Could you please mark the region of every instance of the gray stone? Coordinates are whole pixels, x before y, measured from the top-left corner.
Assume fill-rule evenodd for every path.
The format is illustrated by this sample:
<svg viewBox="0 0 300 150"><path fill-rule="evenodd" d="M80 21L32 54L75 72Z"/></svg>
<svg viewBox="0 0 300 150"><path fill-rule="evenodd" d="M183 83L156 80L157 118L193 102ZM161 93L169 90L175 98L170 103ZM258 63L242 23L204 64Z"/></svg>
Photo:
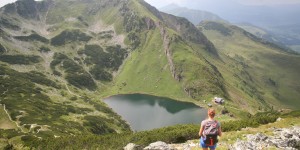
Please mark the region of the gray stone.
<svg viewBox="0 0 300 150"><path fill-rule="evenodd" d="M250 150L250 149L261 150L268 149L272 147L276 147L279 149L287 150L285 149L294 150L300 149L300 129L299 127L295 127L293 128L287 128L283 129L273 128L274 130L274 136L268 136L261 133L258 133L254 135L246 135L248 141L244 141L238 140L234 144L230 146L230 149L237 150L245 150L243 149Z"/></svg>
<svg viewBox="0 0 300 150"><path fill-rule="evenodd" d="M184 144L183 149L184 150L191 150L191 146L190 148L189 144Z"/></svg>
<svg viewBox="0 0 300 150"><path fill-rule="evenodd" d="M152 143L148 146L143 149L145 150L171 150L170 146L164 142L160 141L157 142L153 143Z"/></svg>
<svg viewBox="0 0 300 150"><path fill-rule="evenodd" d="M128 144L122 149L127 150L142 150L142 147L133 143L130 143Z"/></svg>
<svg viewBox="0 0 300 150"><path fill-rule="evenodd" d="M283 119L279 117L279 119L278 117L276 121L278 122L282 120Z"/></svg>
<svg viewBox="0 0 300 150"><path fill-rule="evenodd" d="M238 139L237 142L233 145L234 146L230 148L233 150L254 150L255 149L251 143L246 141L243 141Z"/></svg>
<svg viewBox="0 0 300 150"><path fill-rule="evenodd" d="M262 141L264 141L269 138L265 135L261 133L259 133L257 134L256 135L257 140Z"/></svg>
<svg viewBox="0 0 300 150"><path fill-rule="evenodd" d="M285 131L287 132L283 132L282 135L286 138L292 138L293 136L293 134L289 131Z"/></svg>

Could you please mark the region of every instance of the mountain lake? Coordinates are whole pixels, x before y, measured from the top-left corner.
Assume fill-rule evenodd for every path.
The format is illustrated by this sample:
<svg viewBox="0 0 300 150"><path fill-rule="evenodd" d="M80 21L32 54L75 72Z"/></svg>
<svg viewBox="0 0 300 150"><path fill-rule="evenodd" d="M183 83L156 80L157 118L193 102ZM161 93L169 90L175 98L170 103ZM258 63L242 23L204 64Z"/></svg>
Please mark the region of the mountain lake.
<svg viewBox="0 0 300 150"><path fill-rule="evenodd" d="M158 97L149 95L139 94L129 94L127 95L118 95L109 97L104 100L104 102L130 124L132 130L137 131L141 131L154 129L177 124L200 124L201 121L206 118L207 114L207 110L196 105L192 103L186 102L182 102L178 101L168 98Z"/></svg>

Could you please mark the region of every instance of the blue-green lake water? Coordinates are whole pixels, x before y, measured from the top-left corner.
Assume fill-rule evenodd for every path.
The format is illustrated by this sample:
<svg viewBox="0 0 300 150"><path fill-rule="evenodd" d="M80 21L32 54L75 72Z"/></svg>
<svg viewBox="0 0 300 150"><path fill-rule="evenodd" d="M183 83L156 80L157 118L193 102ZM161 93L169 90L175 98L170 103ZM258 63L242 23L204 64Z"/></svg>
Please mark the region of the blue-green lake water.
<svg viewBox="0 0 300 150"><path fill-rule="evenodd" d="M163 127L178 124L188 124L192 123L201 125L200 123L207 115L207 110L196 105L192 103L175 101L171 99L141 94L131 94L127 95L118 95L110 97L105 99L104 102L123 118L125 120L130 124L131 128L135 131L140 131Z"/></svg>

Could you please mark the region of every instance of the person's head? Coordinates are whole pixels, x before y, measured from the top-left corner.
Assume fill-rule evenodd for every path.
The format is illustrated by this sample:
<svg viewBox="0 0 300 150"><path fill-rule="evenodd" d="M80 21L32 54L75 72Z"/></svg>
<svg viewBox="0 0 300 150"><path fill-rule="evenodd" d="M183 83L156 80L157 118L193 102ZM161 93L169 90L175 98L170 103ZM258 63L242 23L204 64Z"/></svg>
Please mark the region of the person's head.
<svg viewBox="0 0 300 150"><path fill-rule="evenodd" d="M214 118L216 113L214 109L210 108L208 110L208 117L213 118Z"/></svg>

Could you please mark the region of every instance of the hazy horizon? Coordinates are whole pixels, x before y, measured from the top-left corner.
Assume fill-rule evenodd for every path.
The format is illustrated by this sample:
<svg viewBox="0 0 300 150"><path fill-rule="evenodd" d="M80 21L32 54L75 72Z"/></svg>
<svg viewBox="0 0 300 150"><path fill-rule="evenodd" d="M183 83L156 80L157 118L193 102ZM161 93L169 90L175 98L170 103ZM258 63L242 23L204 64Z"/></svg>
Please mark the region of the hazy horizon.
<svg viewBox="0 0 300 150"><path fill-rule="evenodd" d="M160 8L168 5L173 3L182 6L188 5L188 3L194 2L198 3L199 2L204 3L202 4L207 5L207 3L211 3L212 2L217 4L218 3L221 1L230 1L228 0L162 0L145 0L145 1L154 6L158 8ZM266 6L275 5L294 4L300 4L300 1L298 0L230 0L237 3L245 5L261 5ZM10 3L17 1L18 0L1 0L0 3L0 7L2 7L7 4Z"/></svg>
<svg viewBox="0 0 300 150"><path fill-rule="evenodd" d="M234 3L242 5L255 6L268 6L281 5L285 5L300 4L300 1L298 0L163 0L165 1L157 0L144 0L153 6L157 7L155 8L160 8L166 6L170 4L177 4L177 5L186 7L190 8L189 4L193 3L196 4L196 3L200 4L204 6L212 5L212 4L216 5L228 2L229 3Z"/></svg>
<svg viewBox="0 0 300 150"><path fill-rule="evenodd" d="M297 18L300 12L300 0L162 0L144 0L148 3L158 9L171 4L176 4L181 7L185 7L191 9L202 10L207 11L213 13L230 22L235 23L250 23L261 27L265 27L275 25L286 25L296 24L300 23L300 19ZM1 7L9 3L15 2L17 0L1 0L0 5Z"/></svg>

